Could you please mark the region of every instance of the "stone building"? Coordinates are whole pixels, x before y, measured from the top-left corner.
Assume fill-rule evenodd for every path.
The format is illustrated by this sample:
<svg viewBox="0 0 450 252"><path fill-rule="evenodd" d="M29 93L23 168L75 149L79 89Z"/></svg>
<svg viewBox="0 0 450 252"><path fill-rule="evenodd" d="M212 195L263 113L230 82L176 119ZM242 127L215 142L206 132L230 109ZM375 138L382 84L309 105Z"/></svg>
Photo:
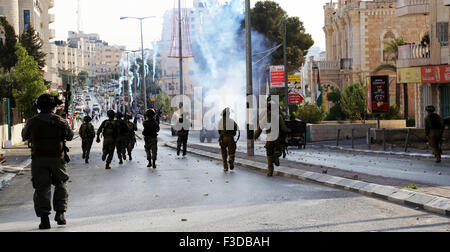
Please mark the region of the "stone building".
<svg viewBox="0 0 450 252"><path fill-rule="evenodd" d="M399 47L399 53L397 65L397 74L398 82L415 89L416 94L413 101L410 105L415 107L415 112L416 126L420 128L424 127L425 108L429 105L434 105L441 116L445 118L450 116L450 67L449 63L450 54L448 49L449 45L450 1L446 0L398 0L396 10L398 18L403 19L407 19L413 17L422 17L425 15L430 18L427 21L427 26L430 27L428 36L423 39L418 38L411 43Z"/></svg>
<svg viewBox="0 0 450 252"><path fill-rule="evenodd" d="M402 17L396 16L396 8L397 2L393 0L374 0L370 1L352 0L339 0L335 2L331 1L324 6L325 21L324 30L326 38L326 61L317 61L315 65L319 68L323 86L325 91L334 88L342 88L349 84L365 80L367 76L373 75L376 68L383 64L395 64L385 52L386 43L396 38L402 38L407 42L420 41L429 29L428 21L429 17L425 15L421 15ZM408 86L405 91L396 82L396 72L383 71L377 75L390 75L390 104L399 104L404 110L404 97L414 97L414 88ZM410 116L414 116L414 106L407 111Z"/></svg>

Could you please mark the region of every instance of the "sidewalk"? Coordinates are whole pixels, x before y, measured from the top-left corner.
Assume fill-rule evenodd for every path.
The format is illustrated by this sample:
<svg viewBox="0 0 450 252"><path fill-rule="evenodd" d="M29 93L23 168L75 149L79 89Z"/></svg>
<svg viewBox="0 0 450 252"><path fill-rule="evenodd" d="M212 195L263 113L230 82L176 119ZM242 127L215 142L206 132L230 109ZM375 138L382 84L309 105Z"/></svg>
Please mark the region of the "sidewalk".
<svg viewBox="0 0 450 252"><path fill-rule="evenodd" d="M351 191L367 196L379 198L399 204L403 204L408 206L426 210L435 213L450 216L450 187L418 184L419 190L406 189L405 187L414 183L413 181L403 180L370 175L336 169L329 167L320 166L297 162L290 160L281 160L281 167L277 167L274 175L297 179ZM253 157L248 157L245 153L239 152L236 155L236 165L266 173L267 169L266 157L258 154ZM219 148L216 148L206 144L190 144L187 152L220 161L222 160ZM167 147L176 148L176 143L166 143Z"/></svg>
<svg viewBox="0 0 450 252"><path fill-rule="evenodd" d="M329 141L321 142L309 143L310 146L323 147L331 149L338 150L353 152L366 153L381 154L390 155L394 155L410 157L435 158L429 146L421 149L410 146L409 145L405 153L406 143L402 144L387 144L384 147L383 144L372 144L368 145L366 138L362 139L355 139L352 146L352 141L347 139L339 141L339 145L337 146L335 141ZM443 155L441 159L450 159L450 155Z"/></svg>
<svg viewBox="0 0 450 252"><path fill-rule="evenodd" d="M0 165L0 190L4 188L16 175L21 173L25 169L32 169L28 167L31 165L31 156L30 149L24 145L16 146L11 149L5 149L1 151L4 152L6 161Z"/></svg>

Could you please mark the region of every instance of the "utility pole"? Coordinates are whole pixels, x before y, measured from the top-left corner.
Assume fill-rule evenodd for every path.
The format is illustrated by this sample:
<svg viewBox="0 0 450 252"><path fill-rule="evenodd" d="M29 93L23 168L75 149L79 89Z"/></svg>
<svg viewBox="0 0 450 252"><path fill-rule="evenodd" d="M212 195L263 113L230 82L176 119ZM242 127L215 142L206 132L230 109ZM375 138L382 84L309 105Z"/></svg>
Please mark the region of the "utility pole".
<svg viewBox="0 0 450 252"><path fill-rule="evenodd" d="M285 96L286 108L287 116L291 115L290 114L289 103L289 95L288 76L288 69L287 50L287 27L286 20L284 17L283 24L284 28L283 35L283 50L284 58L285 78Z"/></svg>
<svg viewBox="0 0 450 252"><path fill-rule="evenodd" d="M146 110L147 112L147 102L146 85L146 81L145 66L144 51L143 34L143 29L142 25L143 19L140 19L141 38L142 59L143 81L144 102L144 114Z"/></svg>
<svg viewBox="0 0 450 252"><path fill-rule="evenodd" d="M255 156L254 145L254 129L253 131L250 124L251 122L251 117L250 110L252 104L254 106L252 97L253 97L252 69L253 63L252 59L251 30L250 0L245 0L245 19L246 41L246 57L247 65L246 63L247 85L247 143L247 156Z"/></svg>
<svg viewBox="0 0 450 252"><path fill-rule="evenodd" d="M182 26L181 4L181 0L178 0L178 4L179 8L178 12L179 18L178 22L179 28L179 56L180 74L180 95L184 95L184 91L183 74L183 45L182 30L181 26Z"/></svg>

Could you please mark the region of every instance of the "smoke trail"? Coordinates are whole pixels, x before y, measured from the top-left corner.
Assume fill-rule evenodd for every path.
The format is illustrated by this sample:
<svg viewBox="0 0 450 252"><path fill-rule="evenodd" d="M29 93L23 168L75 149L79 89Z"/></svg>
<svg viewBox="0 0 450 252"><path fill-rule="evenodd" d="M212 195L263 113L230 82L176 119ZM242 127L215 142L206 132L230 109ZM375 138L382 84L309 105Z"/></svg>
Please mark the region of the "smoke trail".
<svg viewBox="0 0 450 252"><path fill-rule="evenodd" d="M226 107L230 107L234 112L234 118L236 118L242 130L245 126L246 118L246 74L245 33L242 29L242 25L245 19L244 10L244 1L240 0L233 0L225 5L209 4L207 11L202 11L201 19L202 23L192 40L195 59L193 66L195 74L191 77L202 86L204 95L204 105L214 111L216 118L220 118L220 112ZM264 37L256 32L252 32L252 45L255 52L265 51L270 48L266 45L270 45ZM254 66L254 78L261 73L268 63L269 59L266 60ZM255 81L256 90L259 90L258 85Z"/></svg>
<svg viewBox="0 0 450 252"><path fill-rule="evenodd" d="M159 50L157 42L154 42L153 45L153 82L155 82L156 70L156 57L158 53L158 48Z"/></svg>

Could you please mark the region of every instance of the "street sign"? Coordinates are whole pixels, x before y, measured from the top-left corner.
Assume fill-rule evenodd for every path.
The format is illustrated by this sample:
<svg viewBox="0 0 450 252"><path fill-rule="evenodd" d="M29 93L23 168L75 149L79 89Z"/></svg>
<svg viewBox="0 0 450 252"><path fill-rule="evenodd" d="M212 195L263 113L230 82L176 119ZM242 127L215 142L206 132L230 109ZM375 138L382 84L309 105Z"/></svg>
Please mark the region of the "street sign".
<svg viewBox="0 0 450 252"><path fill-rule="evenodd" d="M270 80L271 88L285 88L285 75L284 66L271 66L270 69Z"/></svg>
<svg viewBox="0 0 450 252"><path fill-rule="evenodd" d="M289 104L292 105L299 105L303 102L304 98L303 99L302 95L298 94L290 94L289 97Z"/></svg>

